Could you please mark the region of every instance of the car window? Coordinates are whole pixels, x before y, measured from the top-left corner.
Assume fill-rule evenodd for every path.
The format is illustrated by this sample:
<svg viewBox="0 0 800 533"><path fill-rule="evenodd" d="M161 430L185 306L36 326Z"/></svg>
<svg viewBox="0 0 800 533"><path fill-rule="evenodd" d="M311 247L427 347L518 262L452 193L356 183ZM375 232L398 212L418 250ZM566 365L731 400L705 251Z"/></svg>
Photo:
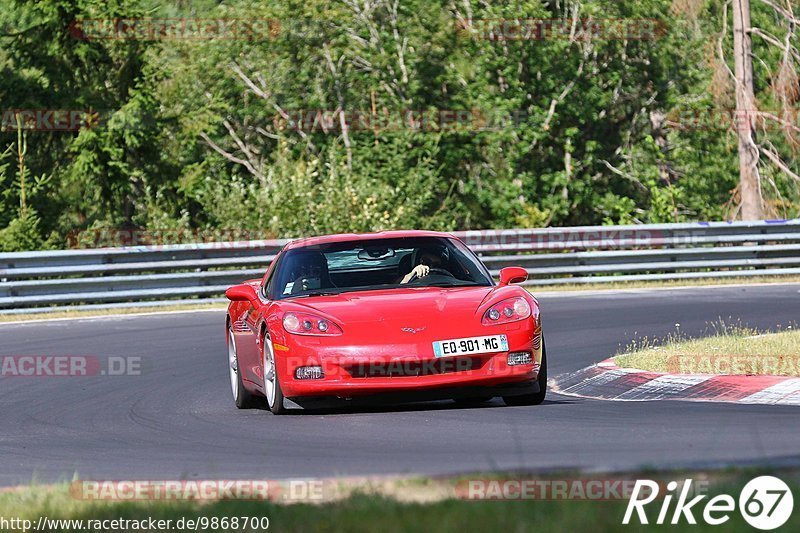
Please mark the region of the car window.
<svg viewBox="0 0 800 533"><path fill-rule="evenodd" d="M391 248L393 254L384 257L373 259L363 259L358 256L364 252L365 247L359 246L351 249L326 253L325 256L328 264L328 268L332 271L339 271L351 269L376 268L387 268L396 267L399 263L403 255L413 251L409 248Z"/></svg>
<svg viewBox="0 0 800 533"><path fill-rule="evenodd" d="M274 260L265 282L262 287L262 296L266 299L270 299L272 292L273 281L276 277L276 273L278 269L281 258L285 254L281 251Z"/></svg>
<svg viewBox="0 0 800 533"><path fill-rule="evenodd" d="M314 294L376 289L391 289L405 287L412 283L417 286L458 287L473 285L492 285L493 281L487 269L467 247L455 239L436 237L411 237L407 238L374 239L334 243L289 249L283 255L275 270L275 286L269 288L269 293L276 299ZM412 276L414 267L424 265L428 267L424 276Z"/></svg>

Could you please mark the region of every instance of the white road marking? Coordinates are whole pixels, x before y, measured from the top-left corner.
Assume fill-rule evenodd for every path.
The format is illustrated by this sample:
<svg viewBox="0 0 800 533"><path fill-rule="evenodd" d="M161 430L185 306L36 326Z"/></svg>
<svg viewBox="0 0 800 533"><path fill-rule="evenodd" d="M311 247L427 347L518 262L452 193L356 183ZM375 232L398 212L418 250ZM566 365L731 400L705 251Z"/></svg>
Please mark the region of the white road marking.
<svg viewBox="0 0 800 533"><path fill-rule="evenodd" d="M667 399L679 395L680 392L711 379L714 376L686 375L663 375L624 392L615 398L621 400L656 400Z"/></svg>
<svg viewBox="0 0 800 533"><path fill-rule="evenodd" d="M709 392L707 397L690 398L681 396L681 392L713 379L717 375L689 375L667 374L659 376L632 388L623 390L601 389L606 385L627 375L642 373L641 370L626 368L614 368L584 379L566 387L561 387L558 379L554 379L550 385L554 393L592 399L635 402L662 400L705 401L731 403L800 406L800 378L788 379L738 400L726 399L715 399L713 392ZM593 366L572 374L575 378L580 379L580 375L589 371Z"/></svg>
<svg viewBox="0 0 800 533"><path fill-rule="evenodd" d="M800 395L796 394L800 392L800 379L789 379L746 397L739 400L740 403L763 404L800 405Z"/></svg>
<svg viewBox="0 0 800 533"><path fill-rule="evenodd" d="M586 387L596 387L604 385L616 379L629 374L639 372L632 369L611 369L586 379L568 387L560 390L564 392L573 392L576 390L580 390Z"/></svg>

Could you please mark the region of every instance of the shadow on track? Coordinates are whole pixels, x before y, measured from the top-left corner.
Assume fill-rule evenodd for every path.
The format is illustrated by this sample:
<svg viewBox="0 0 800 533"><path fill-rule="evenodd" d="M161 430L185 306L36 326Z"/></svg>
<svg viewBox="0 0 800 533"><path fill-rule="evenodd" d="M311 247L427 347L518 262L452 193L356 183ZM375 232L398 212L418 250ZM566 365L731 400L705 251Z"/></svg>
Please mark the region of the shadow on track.
<svg viewBox="0 0 800 533"><path fill-rule="evenodd" d="M498 397L485 402L473 404L461 404L452 400L418 401L409 401L401 403L388 402L377 400L362 400L355 402L341 400L341 405L335 405L320 407L299 407L289 409L285 416L343 415L386 413L419 412L452 411L479 410L504 408L512 409L545 409L549 406L569 405L576 403L581 403L581 399L558 399L546 400L539 406L508 406ZM263 411L268 410L265 404L256 408Z"/></svg>

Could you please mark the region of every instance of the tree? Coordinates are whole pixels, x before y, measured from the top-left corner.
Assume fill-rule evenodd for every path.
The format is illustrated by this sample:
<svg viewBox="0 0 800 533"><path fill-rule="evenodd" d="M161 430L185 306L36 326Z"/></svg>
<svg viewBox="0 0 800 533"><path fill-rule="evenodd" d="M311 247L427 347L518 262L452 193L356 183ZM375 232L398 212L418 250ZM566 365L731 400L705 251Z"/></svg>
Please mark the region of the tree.
<svg viewBox="0 0 800 533"><path fill-rule="evenodd" d="M765 217L765 205L762 187L761 155L782 175L800 183L800 177L785 160L779 149L767 133L771 125L777 125L784 134L784 145L794 156L800 146L798 139L800 128L795 122L797 115L794 106L800 97L800 84L795 66L800 59L800 55L794 43L796 29L800 21L793 12L792 0L761 0L760 4L765 5L770 9L765 12L772 16L761 19L772 24L769 30L751 24L751 11L750 0L733 0L733 30L734 72L730 74L734 78L736 103L735 123L738 136L738 148L740 179L738 190L739 194L739 217L744 220L757 220ZM776 105L777 109L760 109L754 89L756 81L753 68L754 56L765 68L765 75L772 79L770 91L764 91L763 98ZM775 49L779 52L774 70L769 63L755 53L751 36L758 36L763 43L762 54L771 55ZM775 193L781 199L780 188L773 178L767 178ZM764 140L757 139L756 135L759 128L763 133ZM782 38L776 34L777 29L785 32Z"/></svg>
<svg viewBox="0 0 800 533"><path fill-rule="evenodd" d="M750 0L733 0L733 27L736 107L740 183L739 187L740 201L740 217L744 220L759 220L763 218L761 183L758 166L759 160L759 151L756 141L756 104L753 85L752 46L750 35Z"/></svg>

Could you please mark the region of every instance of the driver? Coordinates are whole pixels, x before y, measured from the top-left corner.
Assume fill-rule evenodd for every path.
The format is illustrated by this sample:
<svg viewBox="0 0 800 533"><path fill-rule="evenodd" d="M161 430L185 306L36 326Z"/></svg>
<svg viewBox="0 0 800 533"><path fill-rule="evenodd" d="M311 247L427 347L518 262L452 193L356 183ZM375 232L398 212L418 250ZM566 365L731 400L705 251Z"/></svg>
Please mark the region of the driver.
<svg viewBox="0 0 800 533"><path fill-rule="evenodd" d="M294 294L301 292L323 288L325 276L327 273L327 262L322 253L316 252L305 252L294 259L297 261L293 274L294 281L287 286L287 290Z"/></svg>
<svg viewBox="0 0 800 533"><path fill-rule="evenodd" d="M419 264L412 269L409 273L404 276L400 282L400 284L406 284L410 282L413 277L421 278L430 274L431 269L435 269L444 270L443 260L441 254L428 249L422 249L419 258Z"/></svg>

